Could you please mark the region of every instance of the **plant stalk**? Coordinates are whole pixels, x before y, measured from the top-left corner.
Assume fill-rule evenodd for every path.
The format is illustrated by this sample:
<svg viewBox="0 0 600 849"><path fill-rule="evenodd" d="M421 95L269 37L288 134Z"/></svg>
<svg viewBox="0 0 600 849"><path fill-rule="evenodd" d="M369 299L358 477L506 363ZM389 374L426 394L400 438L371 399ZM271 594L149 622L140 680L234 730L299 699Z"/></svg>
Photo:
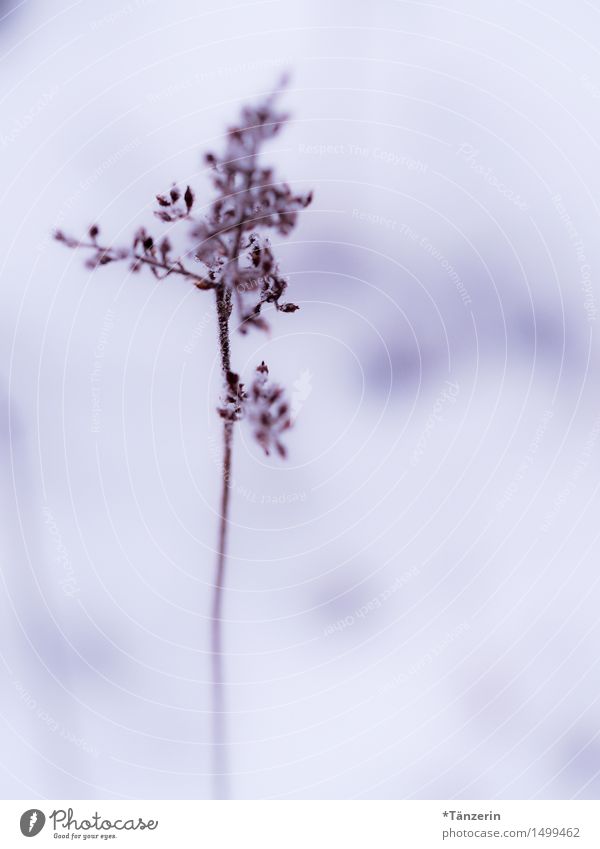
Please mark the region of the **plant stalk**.
<svg viewBox="0 0 600 849"><path fill-rule="evenodd" d="M222 616L229 515L232 456L233 422L225 420L223 426L223 457L219 524L215 580L214 584L211 620L212 719L212 750L213 798L218 799L229 799L227 744L225 714L223 646L222 642L223 632ZM222 372L226 380L230 368L229 318L231 306L231 296L223 284L216 288L216 303Z"/></svg>

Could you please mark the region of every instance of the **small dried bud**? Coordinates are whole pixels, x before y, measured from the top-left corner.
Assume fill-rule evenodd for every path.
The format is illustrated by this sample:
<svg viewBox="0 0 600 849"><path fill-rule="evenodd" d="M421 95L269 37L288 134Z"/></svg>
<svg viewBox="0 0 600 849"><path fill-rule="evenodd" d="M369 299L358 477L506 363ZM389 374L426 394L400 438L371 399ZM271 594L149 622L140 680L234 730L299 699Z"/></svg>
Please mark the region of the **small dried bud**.
<svg viewBox="0 0 600 849"><path fill-rule="evenodd" d="M95 241L99 233L99 228L98 226L94 224L89 229L89 235L91 239Z"/></svg>
<svg viewBox="0 0 600 849"><path fill-rule="evenodd" d="M191 189L188 185L184 195L184 199L188 213L190 211L193 205L194 201L194 196Z"/></svg>
<svg viewBox="0 0 600 849"><path fill-rule="evenodd" d="M65 244L68 247L73 248L78 246L78 241L71 237L66 235L63 231L59 230L55 230L53 234L54 238L58 241Z"/></svg>
<svg viewBox="0 0 600 849"><path fill-rule="evenodd" d="M169 239L166 237L164 237L160 244L160 251L163 262L165 263L167 262L169 253L171 249L171 245Z"/></svg>

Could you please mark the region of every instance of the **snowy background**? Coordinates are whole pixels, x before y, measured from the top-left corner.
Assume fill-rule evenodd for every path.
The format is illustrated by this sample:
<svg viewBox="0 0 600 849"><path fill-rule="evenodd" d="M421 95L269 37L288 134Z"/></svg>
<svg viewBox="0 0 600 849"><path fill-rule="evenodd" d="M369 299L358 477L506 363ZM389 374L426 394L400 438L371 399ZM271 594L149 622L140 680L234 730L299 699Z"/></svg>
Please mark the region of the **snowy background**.
<svg viewBox="0 0 600 849"><path fill-rule="evenodd" d="M211 795L208 635L219 484L218 366L212 297L172 278L162 284L117 265L90 274L81 257L48 239L56 225L77 234L94 221L117 244L150 219L154 196L175 181L194 184L200 205L211 197L201 152L222 147L224 130L243 103L267 93L287 68L293 79L282 101L293 117L267 154L297 190L315 189L315 201L277 251L299 313L274 317L271 334L235 338L234 359L247 378L261 358L290 390L297 414L287 463L263 458L242 426L236 432L232 538L225 605L226 693L233 795L240 798L597 798L600 791L599 355L597 338L600 250L600 10L586 1L424 2L327 3L110 0L104 2L0 3L0 196L0 457L0 679L0 795L7 798L203 798Z"/></svg>

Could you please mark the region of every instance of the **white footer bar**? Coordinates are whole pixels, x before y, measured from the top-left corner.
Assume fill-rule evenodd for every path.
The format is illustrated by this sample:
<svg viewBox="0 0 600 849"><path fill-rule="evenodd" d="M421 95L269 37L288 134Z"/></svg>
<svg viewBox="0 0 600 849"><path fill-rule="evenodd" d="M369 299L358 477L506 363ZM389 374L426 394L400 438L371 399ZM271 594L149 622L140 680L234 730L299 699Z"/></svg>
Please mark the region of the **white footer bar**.
<svg viewBox="0 0 600 849"><path fill-rule="evenodd" d="M438 847L495 847L509 849L542 846L564 849L600 849L600 803L595 801L347 801L242 801L228 802L149 800L137 801L86 800L76 801L0 801L0 846L4 848L71 844L100 846L105 845L181 848L234 849L320 849L326 847L349 849L434 849Z"/></svg>

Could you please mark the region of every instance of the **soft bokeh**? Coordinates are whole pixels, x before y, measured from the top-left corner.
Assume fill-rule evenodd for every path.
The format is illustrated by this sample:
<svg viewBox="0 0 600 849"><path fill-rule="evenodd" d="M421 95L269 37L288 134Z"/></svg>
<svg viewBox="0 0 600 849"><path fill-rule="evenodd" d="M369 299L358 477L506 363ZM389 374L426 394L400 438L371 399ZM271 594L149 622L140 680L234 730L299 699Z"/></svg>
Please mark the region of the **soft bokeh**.
<svg viewBox="0 0 600 849"><path fill-rule="evenodd" d="M1 176L0 405L1 409L0 794L7 798L203 798L211 795L208 635L219 488L218 364L212 298L174 279L160 283L116 266L92 272L48 236L55 225L78 234L95 220L116 244L150 219L154 195L176 180L196 186L200 205L211 197L201 151L222 145L224 131L242 103L265 94L287 69L293 76L283 99L293 118L268 151L278 170L300 190L315 189L315 199L289 240L276 247L299 313L273 317L271 334L235 337L235 361L247 377L263 357L291 392L296 420L287 463L264 458L242 425L236 433L231 550L225 604L226 693L233 795L240 798L596 798L600 790L598 509L600 411L597 330L599 300L600 12L590 3L516 2L239 3L142 0L38 3L1 5Z"/></svg>

